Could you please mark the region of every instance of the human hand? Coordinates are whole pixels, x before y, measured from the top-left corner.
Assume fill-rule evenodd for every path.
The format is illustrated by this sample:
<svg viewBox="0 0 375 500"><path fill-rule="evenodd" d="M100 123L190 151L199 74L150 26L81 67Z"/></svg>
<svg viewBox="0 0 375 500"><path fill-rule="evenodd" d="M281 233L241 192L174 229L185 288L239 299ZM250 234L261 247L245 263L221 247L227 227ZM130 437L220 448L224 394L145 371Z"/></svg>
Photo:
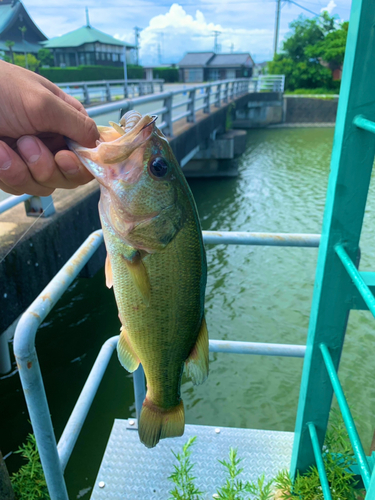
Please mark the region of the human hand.
<svg viewBox="0 0 375 500"><path fill-rule="evenodd" d="M95 147L95 141L100 138L95 123L87 114L82 104L73 97L66 94L54 84L37 74L0 60L0 189L11 194L20 195L25 193L40 196L48 196L57 188L73 188L90 181L93 177L83 166L74 153L67 150L64 135L86 147Z"/></svg>

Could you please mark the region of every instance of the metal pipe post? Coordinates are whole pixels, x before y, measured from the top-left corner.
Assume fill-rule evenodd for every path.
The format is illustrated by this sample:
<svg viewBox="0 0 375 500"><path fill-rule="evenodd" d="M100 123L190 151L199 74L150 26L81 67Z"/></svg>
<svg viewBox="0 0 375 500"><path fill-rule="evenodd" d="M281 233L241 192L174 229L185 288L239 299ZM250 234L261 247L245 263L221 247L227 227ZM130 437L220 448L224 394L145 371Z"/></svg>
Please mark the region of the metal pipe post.
<svg viewBox="0 0 375 500"><path fill-rule="evenodd" d="M1 335L0 333L0 374L5 374L10 372L12 367L9 348L8 343L8 339L6 333L2 333Z"/></svg>
<svg viewBox="0 0 375 500"><path fill-rule="evenodd" d="M146 396L145 381L145 377L143 368L141 364L140 364L137 370L133 374L134 392L135 398L135 402L137 421L139 422L143 402Z"/></svg>
<svg viewBox="0 0 375 500"><path fill-rule="evenodd" d="M57 447L62 470L64 471L79 435L99 386L106 370L113 353L117 345L119 334L109 339L104 343L94 364L79 397L62 434Z"/></svg>
<svg viewBox="0 0 375 500"><path fill-rule="evenodd" d="M325 500L332 500L332 498L326 473L322 457L321 450L318 438L315 427L313 423L309 423L308 426L314 453L316 461L323 494Z"/></svg>
<svg viewBox="0 0 375 500"><path fill-rule="evenodd" d="M362 478L366 489L368 489L371 478L371 474L367 460L352 416L334 365L328 348L325 344L321 343L319 346L327 369L328 374L334 390L348 434L355 455L360 469Z"/></svg>
<svg viewBox="0 0 375 500"><path fill-rule="evenodd" d="M190 101L187 107L187 109L190 113L191 114L187 116L187 121L191 123L195 123L195 100L196 90L194 89L189 92L189 97Z"/></svg>
<svg viewBox="0 0 375 500"><path fill-rule="evenodd" d="M163 107L167 109L167 111L162 114L162 122L166 123L166 128L165 126L164 132L167 136L172 137L173 137L173 130L172 113L173 95L170 91L165 97L163 103Z"/></svg>

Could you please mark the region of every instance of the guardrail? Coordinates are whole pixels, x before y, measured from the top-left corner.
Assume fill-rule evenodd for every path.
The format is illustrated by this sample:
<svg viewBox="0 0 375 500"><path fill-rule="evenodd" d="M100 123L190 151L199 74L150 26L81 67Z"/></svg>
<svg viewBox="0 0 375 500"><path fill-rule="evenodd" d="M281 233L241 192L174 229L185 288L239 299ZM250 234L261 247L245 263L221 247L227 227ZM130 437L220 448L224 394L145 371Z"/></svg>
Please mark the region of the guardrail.
<svg viewBox="0 0 375 500"><path fill-rule="evenodd" d="M14 351L23 389L39 452L51 500L69 500L63 474L103 376L117 344L118 336L111 337L103 345L101 349L57 445L35 346L35 338L40 325L88 261L103 242L103 234L100 229L92 233L24 313L17 326L14 341ZM305 345L276 344L214 340L209 341L209 350L213 352L294 357L304 357L306 349ZM308 234L276 234L258 233L266 244L280 245L282 241L290 241L294 247L298 239L301 246L319 246L320 235ZM253 240L259 244L256 233L230 232L203 232L203 241L208 244L222 244L224 233L229 244L253 244ZM145 394L145 379L142 365L133 373L136 412L138 419Z"/></svg>
<svg viewBox="0 0 375 500"><path fill-rule="evenodd" d="M284 92L285 82L285 75L260 75L257 77L252 78L252 82L253 86L252 90L255 92Z"/></svg>
<svg viewBox="0 0 375 500"><path fill-rule="evenodd" d="M164 80L159 79L153 80L108 80L94 81L78 82L58 83L57 85L66 93L75 97L86 105L90 105L93 99L101 101L111 102L114 97L122 96L125 98L136 95L141 96L155 93L155 87L159 86L160 93L164 91Z"/></svg>
<svg viewBox="0 0 375 500"><path fill-rule="evenodd" d="M0 202L0 214L1 214L23 202L25 205L26 215L31 216L40 217L38 216L47 217L55 213L55 208L53 202L52 196L42 197L25 194L20 196L11 196Z"/></svg>
<svg viewBox="0 0 375 500"><path fill-rule="evenodd" d="M196 113L200 111L209 114L212 107L217 108L241 95L248 93L251 79L240 79L222 80L168 92L119 101L104 105L94 107L87 110L89 116L94 117L114 111L121 110L125 112L134 108L135 106L155 102L163 101L161 108L148 111L149 114L161 115L161 123L157 126L169 137L173 137L173 123L186 117L187 122L195 123L196 119ZM173 111L183 106L186 110L172 117ZM187 98L174 102L174 97L187 95Z"/></svg>

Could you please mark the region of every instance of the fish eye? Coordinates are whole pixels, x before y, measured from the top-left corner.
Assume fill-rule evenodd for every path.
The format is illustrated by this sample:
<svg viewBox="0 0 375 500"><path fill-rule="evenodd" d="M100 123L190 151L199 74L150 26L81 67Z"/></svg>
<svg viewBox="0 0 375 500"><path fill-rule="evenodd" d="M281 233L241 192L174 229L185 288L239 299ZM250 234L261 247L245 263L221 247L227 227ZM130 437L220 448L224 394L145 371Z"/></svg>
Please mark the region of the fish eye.
<svg viewBox="0 0 375 500"><path fill-rule="evenodd" d="M163 158L159 157L157 157L153 159L149 165L149 168L152 175L158 178L164 177L167 174L168 170L168 166L166 162Z"/></svg>

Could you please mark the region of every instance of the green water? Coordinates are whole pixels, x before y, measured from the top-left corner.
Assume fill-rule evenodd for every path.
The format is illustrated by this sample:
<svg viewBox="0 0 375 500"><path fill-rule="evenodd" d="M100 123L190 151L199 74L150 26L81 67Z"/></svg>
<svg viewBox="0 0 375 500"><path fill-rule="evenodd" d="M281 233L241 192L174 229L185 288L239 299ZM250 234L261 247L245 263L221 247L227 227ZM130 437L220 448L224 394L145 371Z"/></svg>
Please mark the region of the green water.
<svg viewBox="0 0 375 500"><path fill-rule="evenodd" d="M271 129L249 131L247 150L240 160L239 177L231 179L194 180L190 182L198 207L203 229L280 232L320 233L323 214L333 135L333 129ZM208 281L206 299L207 321L210 338L270 342L305 344L318 249L230 246L207 247ZM293 431L297 406L302 366L301 359L218 354L210 354L210 378L203 386L195 387L186 379L182 388L187 423ZM119 327L113 293L104 287L104 274L101 270L93 279L76 281L38 333L37 347L56 433L59 437L97 354L105 339L118 333ZM70 498L88 498L99 466L114 418L126 418L135 413L131 377L122 369L114 356L104 378L66 471ZM374 322L368 312L351 312L340 372L340 377L357 420L364 447L368 451L375 425L375 389L372 379L375 348ZM4 454L16 448L30 429L18 377L14 376L0 381L0 419L3 424L0 433L0 446ZM375 268L375 241L373 223L375 192L371 186L362 240L362 271ZM11 469L18 467L18 460L13 454L6 462Z"/></svg>

